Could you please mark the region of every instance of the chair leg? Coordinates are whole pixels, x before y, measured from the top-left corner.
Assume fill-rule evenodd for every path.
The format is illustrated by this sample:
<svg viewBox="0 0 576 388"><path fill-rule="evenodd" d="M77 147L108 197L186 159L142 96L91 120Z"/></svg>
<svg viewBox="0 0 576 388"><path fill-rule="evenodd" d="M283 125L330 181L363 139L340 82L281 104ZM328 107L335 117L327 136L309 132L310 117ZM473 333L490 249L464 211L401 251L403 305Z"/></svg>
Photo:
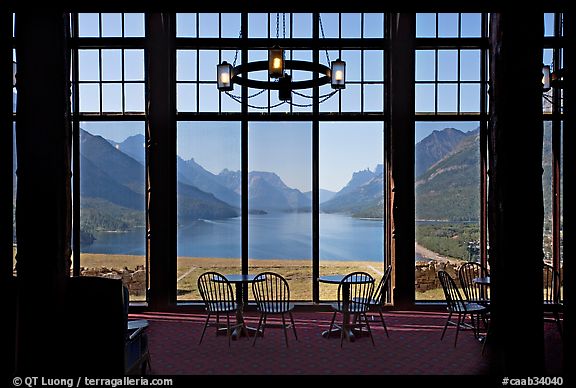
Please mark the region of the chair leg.
<svg viewBox="0 0 576 388"><path fill-rule="evenodd" d="M264 314L264 319L262 329L262 336L264 336L265 328L266 330L267 318L267 314Z"/></svg>
<svg viewBox="0 0 576 388"><path fill-rule="evenodd" d="M464 322L465 316L464 314L464 319L462 319L463 317L461 313L458 314L457 330L456 332L454 346L456 347L458 336L461 324Z"/></svg>
<svg viewBox="0 0 576 388"><path fill-rule="evenodd" d="M561 323L559 313L558 311L554 311L554 316L560 336L561 339L563 339L563 332Z"/></svg>
<svg viewBox="0 0 576 388"><path fill-rule="evenodd" d="M284 333L286 345L288 348L288 339L287 330L284 313L281 314L282 320L282 325Z"/></svg>
<svg viewBox="0 0 576 388"><path fill-rule="evenodd" d="M345 324L344 317L343 318L341 328L341 338L340 347L342 348L343 345L344 331L348 329L346 328ZM342 315L344 316L344 314Z"/></svg>
<svg viewBox="0 0 576 388"><path fill-rule="evenodd" d="M199 343L199 346L202 342L203 338L205 334L206 329L208 325L209 319L211 315L209 311L203 328L203 329ZM218 318L218 315L217 316Z"/></svg>
<svg viewBox="0 0 576 388"><path fill-rule="evenodd" d="M445 333L449 324L450 320L452 316L452 311L451 313L450 311L449 316L444 327L441 337L441 340L443 340Z"/></svg>
<svg viewBox="0 0 576 388"><path fill-rule="evenodd" d="M254 337L253 346L255 346L258 335L259 332L261 327L264 315L264 314L265 313L261 312L257 328L256 332L254 333Z"/></svg>
<svg viewBox="0 0 576 388"><path fill-rule="evenodd" d="M296 340L298 340L297 334L294 321L293 316L291 311L289 311L289 316L291 321L292 327L295 337Z"/></svg>
<svg viewBox="0 0 576 388"><path fill-rule="evenodd" d="M327 337L328 339L331 335L331 333L335 320L336 316L336 312L334 312L333 315L329 328Z"/></svg>
<svg viewBox="0 0 576 388"><path fill-rule="evenodd" d="M226 315L227 319L227 332L228 342L229 348L231 345L231 341L230 324L230 318L229 313L228 311Z"/></svg>
<svg viewBox="0 0 576 388"><path fill-rule="evenodd" d="M366 313L360 315L363 315L365 320L369 335L371 339L373 346L375 346L375 342L373 337ZM360 318L361 320L361 317Z"/></svg>
<svg viewBox="0 0 576 388"><path fill-rule="evenodd" d="M383 313L381 308L379 308L379 312L378 310L381 319L382 325L388 338L389 338L389 336L386 324L385 323Z"/></svg>

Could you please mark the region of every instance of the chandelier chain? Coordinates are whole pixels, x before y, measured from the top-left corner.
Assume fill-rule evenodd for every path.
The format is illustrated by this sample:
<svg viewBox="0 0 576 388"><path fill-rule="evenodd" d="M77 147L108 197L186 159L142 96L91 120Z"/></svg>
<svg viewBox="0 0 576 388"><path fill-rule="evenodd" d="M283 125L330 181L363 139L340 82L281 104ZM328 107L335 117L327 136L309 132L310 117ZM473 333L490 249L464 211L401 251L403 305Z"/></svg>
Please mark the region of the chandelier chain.
<svg viewBox="0 0 576 388"><path fill-rule="evenodd" d="M325 36L322 21L321 16L322 15L318 14L319 23L322 37L322 39L325 39ZM330 66L330 61L329 54L327 49L325 49L325 53L327 61L327 65Z"/></svg>

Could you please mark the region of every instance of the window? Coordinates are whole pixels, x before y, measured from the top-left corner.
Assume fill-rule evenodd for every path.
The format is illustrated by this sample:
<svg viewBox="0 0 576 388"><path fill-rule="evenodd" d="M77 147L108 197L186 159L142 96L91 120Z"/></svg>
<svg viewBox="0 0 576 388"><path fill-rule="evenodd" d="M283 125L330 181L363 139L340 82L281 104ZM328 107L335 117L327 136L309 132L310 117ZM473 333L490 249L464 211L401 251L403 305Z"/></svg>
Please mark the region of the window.
<svg viewBox="0 0 576 388"><path fill-rule="evenodd" d="M177 300L199 300L200 296L197 289L197 280L200 274L209 271L224 273L241 273L241 175L240 126L238 122L194 122L178 122L177 145L177 174L178 178L177 195L178 210L177 281Z"/></svg>

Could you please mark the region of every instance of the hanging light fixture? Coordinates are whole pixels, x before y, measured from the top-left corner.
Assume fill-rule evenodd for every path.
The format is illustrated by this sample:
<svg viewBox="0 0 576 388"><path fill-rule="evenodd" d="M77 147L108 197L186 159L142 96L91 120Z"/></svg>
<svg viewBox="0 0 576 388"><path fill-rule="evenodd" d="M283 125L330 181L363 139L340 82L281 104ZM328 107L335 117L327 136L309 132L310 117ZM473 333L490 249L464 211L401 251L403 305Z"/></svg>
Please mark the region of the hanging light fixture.
<svg viewBox="0 0 576 388"><path fill-rule="evenodd" d="M336 60L331 62L331 85L333 89L343 89L346 87L345 82L345 77L346 63L339 58Z"/></svg>
<svg viewBox="0 0 576 388"><path fill-rule="evenodd" d="M235 84L261 90L247 98L255 96L266 90L278 90L280 103L274 106L287 102L293 105L291 94L296 93L303 97L313 98L294 91L297 90L319 87L330 83L334 91L320 97L319 102L324 102L334 94L341 89L345 89L345 77L346 63L340 59L330 62L327 49L326 51L327 66L319 63L297 60L284 60L284 49L277 45L268 49L268 60L244 63L236 65L238 53L237 49L233 65L224 61L217 66L217 86L219 91L224 92L239 103L242 97L233 95L228 92L233 90ZM296 70L317 73L321 76L305 80L292 81L292 76L286 73L285 70ZM262 71L268 70L269 81L265 81L249 78L249 72ZM279 14L277 14L277 37L279 41ZM322 22L320 16L318 21L322 27ZM285 25L283 21L284 37L285 39ZM322 28L322 38L326 38ZM263 109L272 107L254 107Z"/></svg>
<svg viewBox="0 0 576 388"><path fill-rule="evenodd" d="M284 54L282 49L279 46L275 46L268 50L268 74L270 78L277 79L283 77L284 73Z"/></svg>
<svg viewBox="0 0 576 388"><path fill-rule="evenodd" d="M546 92L550 90L551 88L551 70L550 65L543 65L542 70L543 78L542 76L543 91Z"/></svg>
<svg viewBox="0 0 576 388"><path fill-rule="evenodd" d="M220 91L229 91L233 90L233 86L232 81L233 70L231 65L224 60L221 64L217 65L217 86Z"/></svg>

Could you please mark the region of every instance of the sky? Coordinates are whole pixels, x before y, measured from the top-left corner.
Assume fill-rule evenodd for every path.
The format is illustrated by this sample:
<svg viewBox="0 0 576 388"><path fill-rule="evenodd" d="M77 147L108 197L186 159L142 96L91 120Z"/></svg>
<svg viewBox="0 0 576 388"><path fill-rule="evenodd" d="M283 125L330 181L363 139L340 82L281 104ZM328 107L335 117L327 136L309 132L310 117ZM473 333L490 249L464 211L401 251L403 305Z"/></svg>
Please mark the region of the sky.
<svg viewBox="0 0 576 388"><path fill-rule="evenodd" d="M457 110L479 112L479 88L480 72L480 50L462 50L459 59L457 50L432 50L416 52L416 96L415 107L417 112L453 112ZM249 170L275 171L288 186L305 191L311 191L311 122L251 122L249 126ZM355 171L374 168L383 162L383 123L322 122L320 129L320 187L337 192L347 183ZM126 111L144 111L144 50L125 50L123 58L120 50L101 50L101 70L98 50L81 50L80 55L80 81L98 81L102 76L102 110L107 111L121 111L123 103ZM225 168L240 170L240 124L236 122L212 123L188 123L178 125L178 154L184 159L193 158L206 169L216 174ZM102 14L102 31L99 30L98 14L80 14L79 36L118 36L135 37L144 35L144 14L125 14L123 24L121 14ZM184 81L214 81L217 63L224 58L233 63L235 51L205 50L198 54L194 51L178 51L177 80ZM347 63L347 81L368 80L382 83L385 71L382 51L365 52L365 67L361 70L361 52L357 50L329 51L330 61L341 55ZM200 14L198 26L194 14L177 14L177 37L194 37L218 37L219 25L218 14ZM434 37L437 29L438 37L458 37L458 14L439 14L437 27L435 14L417 14L417 37ZM321 14L324 33L327 38L347 37L357 38L362 36L361 14L342 14L342 31L338 30L338 13ZM82 128L120 143L129 136L144 133L144 123L108 123L83 123ZM452 127L465 131L476 129L479 122L416 122L415 141L419 141L435 130ZM249 14L249 37L276 37L276 14L271 14L268 32L266 14ZM85 84L80 87L80 109L87 112L99 110L99 85ZM198 98L195 85L182 83L178 87L178 111L195 111ZM200 111L217 111L220 96L214 84L200 85ZM383 111L383 84L374 84L365 89L364 111ZM350 84L341 93L343 111L358 111L360 107L360 86ZM363 37L381 37L384 31L382 14L365 14ZM461 37L480 36L480 14L462 14L460 30ZM311 14L293 14L293 37L311 37ZM240 14L222 14L221 32L223 37L238 37L240 26ZM222 95L222 111L239 111L239 104ZM338 108L338 96L320 105L322 111L331 111ZM545 36L552 34L552 14L545 14ZM294 58L310 60L312 51L293 52ZM266 52L250 51L250 59L265 59ZM267 104L267 98L263 95L250 101L256 104ZM543 62L551 63L551 50L544 52ZM105 81L131 81L125 84L123 94L121 85ZM426 81L447 81L435 90L435 85ZM280 15L279 34L283 38L282 14ZM286 15L286 31L289 36L290 18ZM458 87L457 79L471 82ZM320 53L321 62L326 63L325 52ZM295 111L310 111L310 108L295 108ZM283 105L275 111L287 110ZM277 97L272 91L272 102Z"/></svg>

